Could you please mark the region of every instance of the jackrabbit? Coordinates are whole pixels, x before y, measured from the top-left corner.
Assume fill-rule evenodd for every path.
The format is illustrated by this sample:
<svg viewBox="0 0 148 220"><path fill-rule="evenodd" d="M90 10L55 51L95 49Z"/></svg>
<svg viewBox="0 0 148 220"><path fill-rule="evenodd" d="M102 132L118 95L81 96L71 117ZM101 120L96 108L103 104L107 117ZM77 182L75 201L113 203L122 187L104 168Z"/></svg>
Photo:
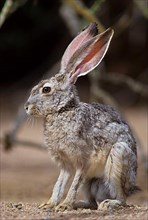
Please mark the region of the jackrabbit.
<svg viewBox="0 0 148 220"><path fill-rule="evenodd" d="M86 74L96 67L100 63L108 48L114 31L110 28L100 34L97 33L97 25L92 23L75 37L66 50L62 58L60 72L50 79L40 81L32 90L29 98L25 105L26 112L30 115L44 117L44 131L45 143L52 158L61 168L60 174L54 188L51 196L48 202L39 206L46 208L53 208L57 210L61 210L79 208L103 209L110 208L115 208L126 204L126 197L138 189L135 185L137 166L137 161L136 142L128 125L116 111L111 107L100 104L89 104L81 102L78 97L76 89L74 85L78 77ZM68 179L73 172L75 173L71 186L64 201L61 202ZM84 193L86 200L76 202L76 195L80 186Z"/></svg>

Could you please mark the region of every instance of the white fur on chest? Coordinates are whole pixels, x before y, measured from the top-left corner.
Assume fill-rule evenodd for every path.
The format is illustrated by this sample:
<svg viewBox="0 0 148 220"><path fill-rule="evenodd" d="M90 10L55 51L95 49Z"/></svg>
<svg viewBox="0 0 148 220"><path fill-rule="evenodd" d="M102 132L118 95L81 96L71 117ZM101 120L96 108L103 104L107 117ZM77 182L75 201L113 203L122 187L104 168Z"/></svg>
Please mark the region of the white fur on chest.
<svg viewBox="0 0 148 220"><path fill-rule="evenodd" d="M103 174L105 168L106 162L108 155L109 154L105 151L101 150L97 152L94 151L90 157L89 159L88 166L87 177L90 178L97 177L101 177Z"/></svg>

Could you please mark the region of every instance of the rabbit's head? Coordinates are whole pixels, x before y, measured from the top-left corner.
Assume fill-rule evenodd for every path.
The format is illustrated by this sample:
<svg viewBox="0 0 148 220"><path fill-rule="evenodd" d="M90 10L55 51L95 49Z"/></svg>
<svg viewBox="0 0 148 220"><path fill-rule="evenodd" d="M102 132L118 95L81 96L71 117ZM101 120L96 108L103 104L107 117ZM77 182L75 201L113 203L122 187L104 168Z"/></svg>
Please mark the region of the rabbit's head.
<svg viewBox="0 0 148 220"><path fill-rule="evenodd" d="M79 101L78 97L76 93L74 85L76 81L79 76L85 75L99 65L105 54L109 46L111 39L113 35L113 30L110 28L101 34L97 34L97 26L94 22L81 32L81 33L77 35L67 48L62 58L60 72L53 77L49 79L40 81L38 85L33 88L26 104L25 103L25 108L27 113L35 116L45 116L59 111L67 106L75 106Z"/></svg>

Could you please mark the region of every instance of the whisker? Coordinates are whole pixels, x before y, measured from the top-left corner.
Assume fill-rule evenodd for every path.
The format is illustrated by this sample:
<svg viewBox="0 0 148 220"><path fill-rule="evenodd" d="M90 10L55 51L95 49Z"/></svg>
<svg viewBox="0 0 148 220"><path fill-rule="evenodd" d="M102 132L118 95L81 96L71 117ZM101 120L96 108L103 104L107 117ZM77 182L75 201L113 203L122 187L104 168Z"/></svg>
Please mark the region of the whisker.
<svg viewBox="0 0 148 220"><path fill-rule="evenodd" d="M32 126L34 128L36 128L36 117L34 117L32 123L33 121Z"/></svg>
<svg viewBox="0 0 148 220"><path fill-rule="evenodd" d="M32 126L32 123L33 119L35 118L30 115L28 115L27 122L27 124L32 127L31 124Z"/></svg>
<svg viewBox="0 0 148 220"><path fill-rule="evenodd" d="M31 124L31 128L34 128L35 122L35 118L33 116L31 121L32 123Z"/></svg>

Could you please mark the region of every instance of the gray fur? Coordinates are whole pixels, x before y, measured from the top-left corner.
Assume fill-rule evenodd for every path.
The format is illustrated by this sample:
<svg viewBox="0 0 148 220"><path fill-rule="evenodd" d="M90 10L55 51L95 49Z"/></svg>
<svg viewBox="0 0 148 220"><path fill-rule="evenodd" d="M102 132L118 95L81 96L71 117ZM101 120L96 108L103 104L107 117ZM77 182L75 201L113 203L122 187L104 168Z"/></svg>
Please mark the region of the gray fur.
<svg viewBox="0 0 148 220"><path fill-rule="evenodd" d="M60 175L56 183L49 201L41 206L46 207L60 209L68 209L80 207L87 208L96 208L98 203L99 208L110 207L108 208L116 207L126 202L126 198L136 188L135 186L137 167L137 159L136 142L128 125L117 111L115 111L112 107L99 104L92 104L84 103L79 100L75 86L69 82L69 75L62 72L60 72L50 79L41 81L38 85L33 88L25 106L27 114L44 117L44 137L47 148L51 157L59 166L61 170ZM74 178L65 200L61 202L63 197L65 186L71 174L72 176L75 172ZM76 203L76 195L81 185L86 201ZM43 86L48 83L51 88L50 94L43 94Z"/></svg>
<svg viewBox="0 0 148 220"><path fill-rule="evenodd" d="M57 91L51 96L43 96L39 94L39 91L46 82L53 83L53 88L56 84L55 81L57 77L44 81L43 81L33 89L26 105L27 107L33 104L29 113L44 117L44 132L45 142L52 159L56 161L62 169L66 169L71 173L75 172L77 168L81 167L85 170L84 181L84 186L92 179L96 178L92 183L90 191L87 195L92 194L94 199L100 202L109 198L115 199L119 190L115 187L120 187L124 197L130 194L130 189L135 186L135 182L137 166L136 147L135 140L128 125L119 114L111 107L100 104L89 104L81 102L80 101L74 85L69 86L65 91ZM121 142L125 144L125 153L119 162L122 167L118 176L117 183L111 183L109 177L106 177L105 169L110 169L107 167L107 160L112 157L114 157L114 147L117 143L122 146ZM114 169L117 169L119 164L115 164ZM121 155L124 150L124 146L121 150ZM59 82L57 86L59 90ZM120 155L120 148L119 153Z"/></svg>

